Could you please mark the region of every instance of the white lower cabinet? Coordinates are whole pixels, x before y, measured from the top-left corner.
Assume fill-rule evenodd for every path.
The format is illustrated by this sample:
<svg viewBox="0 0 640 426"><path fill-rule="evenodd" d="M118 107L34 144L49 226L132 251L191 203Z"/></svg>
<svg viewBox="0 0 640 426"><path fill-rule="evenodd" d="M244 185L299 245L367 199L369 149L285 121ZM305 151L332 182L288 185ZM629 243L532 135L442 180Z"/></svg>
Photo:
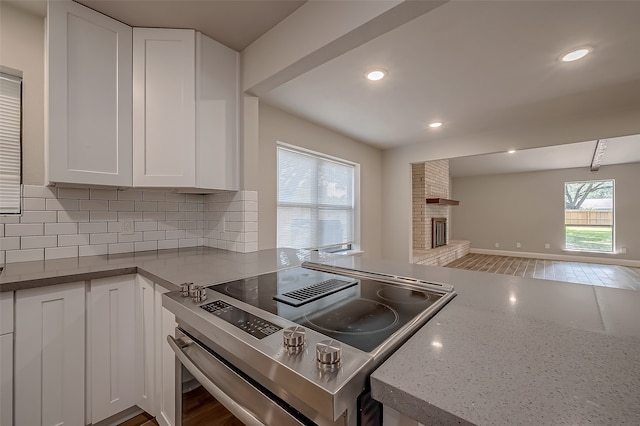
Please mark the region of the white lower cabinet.
<svg viewBox="0 0 640 426"><path fill-rule="evenodd" d="M176 324L174 315L162 307L162 294L168 292L165 288L139 275L127 275L18 291L15 300L15 360L13 327L4 319L0 343L0 387L2 394L0 409L0 425L75 425L95 424L136 405L156 417L161 426L175 425L175 357L166 340L167 335L174 335ZM2 303L3 313L6 309L14 304ZM11 397L14 386L15 390L12 404ZM12 420L11 406L15 407Z"/></svg>
<svg viewBox="0 0 640 426"><path fill-rule="evenodd" d="M91 422L96 423L136 405L136 385L135 316L134 303L136 275L128 275L101 279L91 281L89 296L90 304L88 311L89 331L89 343L87 350L90 375L91 403Z"/></svg>
<svg viewBox="0 0 640 426"><path fill-rule="evenodd" d="M13 333L0 335L0 416L0 425L13 425L13 381L12 377L13 369Z"/></svg>
<svg viewBox="0 0 640 426"><path fill-rule="evenodd" d="M155 325L156 323L155 340L156 344L155 349L156 379L156 396L157 404L156 419L160 426L173 426L175 423L176 412L175 411L175 356L173 351L166 340L168 335L175 336L175 329L177 326L175 315L166 309L162 307L162 294L169 291L156 284L155 299Z"/></svg>
<svg viewBox="0 0 640 426"><path fill-rule="evenodd" d="M85 424L85 282L72 283L40 288L16 291L15 328L15 352L14 375L15 380L14 425L62 425L75 426Z"/></svg>
<svg viewBox="0 0 640 426"><path fill-rule="evenodd" d="M136 290L136 326L137 330L136 349L141 367L138 376L138 406L155 416L160 426L173 426L175 422L175 357L166 340L167 335L175 335L176 320L173 314L162 307L162 295L169 290L138 274Z"/></svg>
<svg viewBox="0 0 640 426"><path fill-rule="evenodd" d="M14 337L13 330L13 292L0 293L0 396L0 425L13 425L13 341Z"/></svg>

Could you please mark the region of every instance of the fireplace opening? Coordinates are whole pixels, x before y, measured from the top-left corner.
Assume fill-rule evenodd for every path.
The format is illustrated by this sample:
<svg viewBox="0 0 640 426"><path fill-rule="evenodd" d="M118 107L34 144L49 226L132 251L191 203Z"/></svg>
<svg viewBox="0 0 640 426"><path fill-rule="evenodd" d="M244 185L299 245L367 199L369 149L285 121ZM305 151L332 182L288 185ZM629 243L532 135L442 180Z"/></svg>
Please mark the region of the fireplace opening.
<svg viewBox="0 0 640 426"><path fill-rule="evenodd" d="M447 218L432 218L432 248L443 246L447 244Z"/></svg>

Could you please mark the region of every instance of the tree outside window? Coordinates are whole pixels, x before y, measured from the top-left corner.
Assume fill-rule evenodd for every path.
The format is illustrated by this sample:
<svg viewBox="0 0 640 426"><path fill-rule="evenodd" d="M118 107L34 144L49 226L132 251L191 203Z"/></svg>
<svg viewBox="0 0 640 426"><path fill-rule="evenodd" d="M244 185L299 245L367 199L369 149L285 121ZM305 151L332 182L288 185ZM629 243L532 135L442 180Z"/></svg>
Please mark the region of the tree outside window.
<svg viewBox="0 0 640 426"><path fill-rule="evenodd" d="M596 252L613 252L614 200L614 180L602 180L601 181L565 182L565 249Z"/></svg>

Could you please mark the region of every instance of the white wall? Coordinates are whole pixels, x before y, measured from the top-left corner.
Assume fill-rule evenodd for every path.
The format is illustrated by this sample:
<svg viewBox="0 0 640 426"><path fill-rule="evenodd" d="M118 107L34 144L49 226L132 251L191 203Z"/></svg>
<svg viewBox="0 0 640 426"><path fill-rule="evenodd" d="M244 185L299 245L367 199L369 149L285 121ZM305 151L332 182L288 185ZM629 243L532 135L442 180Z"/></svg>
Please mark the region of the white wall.
<svg viewBox="0 0 640 426"><path fill-rule="evenodd" d="M411 163L479 154L506 151L510 149L523 149L564 144L640 133L640 110L602 112L600 115L569 119L565 117L555 122L545 122L534 128L507 128L492 132L463 137L439 139L437 146L426 141L408 146L384 151L382 168L383 180L382 192L383 204L382 226L383 258L410 262L411 243ZM454 216L452 228L459 226ZM441 128L443 134L446 135L446 128Z"/></svg>
<svg viewBox="0 0 640 426"><path fill-rule="evenodd" d="M44 183L44 37L44 18L37 16L4 1L0 1L0 65L6 66L23 71L23 183L36 185Z"/></svg>
<svg viewBox="0 0 640 426"><path fill-rule="evenodd" d="M382 180L381 176L381 151L377 149L354 140L260 102L259 113L259 172L260 180L258 189L259 203L259 249L272 248L276 246L277 201L277 168L276 145L278 141L283 142L347 160L361 165L361 246L366 256L377 257L381 256L381 210L383 201L380 196Z"/></svg>
<svg viewBox="0 0 640 426"><path fill-rule="evenodd" d="M601 257L640 260L640 200L638 189L640 181L640 162L620 165L602 166L598 172L590 172L588 168L580 168L457 178L452 179L454 198L462 202L452 210L455 226L452 230L454 239L470 240L472 249L482 249L559 254L589 257ZM615 235L616 247L627 247L627 254L590 254L564 251L564 183L572 181L600 180L615 179ZM552 247L546 250L544 244L549 243ZM516 248L517 241L522 244L522 248ZM499 249L494 246L496 242L500 244Z"/></svg>

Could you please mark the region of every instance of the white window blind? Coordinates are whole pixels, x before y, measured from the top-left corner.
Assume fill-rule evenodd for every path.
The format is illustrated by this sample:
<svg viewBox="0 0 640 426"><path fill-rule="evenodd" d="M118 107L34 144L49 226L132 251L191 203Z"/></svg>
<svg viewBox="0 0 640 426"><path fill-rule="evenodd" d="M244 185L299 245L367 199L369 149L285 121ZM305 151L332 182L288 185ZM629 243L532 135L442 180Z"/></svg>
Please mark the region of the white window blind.
<svg viewBox="0 0 640 426"><path fill-rule="evenodd" d="M317 249L352 244L354 240L355 202L355 165L283 146L278 146L278 204L277 233L278 247Z"/></svg>
<svg viewBox="0 0 640 426"><path fill-rule="evenodd" d="M0 214L20 213L21 154L21 79L4 73L0 73Z"/></svg>

